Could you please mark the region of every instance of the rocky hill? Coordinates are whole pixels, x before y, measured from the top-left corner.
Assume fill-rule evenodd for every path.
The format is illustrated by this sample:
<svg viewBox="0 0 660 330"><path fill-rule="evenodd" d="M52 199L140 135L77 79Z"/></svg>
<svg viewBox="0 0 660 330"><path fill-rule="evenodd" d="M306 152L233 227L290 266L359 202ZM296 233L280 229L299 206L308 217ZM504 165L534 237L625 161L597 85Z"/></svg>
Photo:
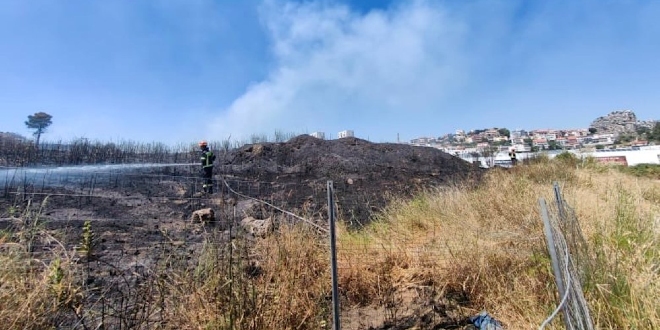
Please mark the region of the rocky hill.
<svg viewBox="0 0 660 330"><path fill-rule="evenodd" d="M638 120L636 114L631 110L620 110L618 111L614 111L605 116L598 117L591 123L590 128L595 128L600 133L629 134L636 134L637 130L641 128L645 128L652 129L655 123L656 122L651 120L643 121Z"/></svg>
<svg viewBox="0 0 660 330"><path fill-rule="evenodd" d="M16 133L8 132L0 132L0 140L7 139L5 140L20 141L24 141L27 139L26 138Z"/></svg>

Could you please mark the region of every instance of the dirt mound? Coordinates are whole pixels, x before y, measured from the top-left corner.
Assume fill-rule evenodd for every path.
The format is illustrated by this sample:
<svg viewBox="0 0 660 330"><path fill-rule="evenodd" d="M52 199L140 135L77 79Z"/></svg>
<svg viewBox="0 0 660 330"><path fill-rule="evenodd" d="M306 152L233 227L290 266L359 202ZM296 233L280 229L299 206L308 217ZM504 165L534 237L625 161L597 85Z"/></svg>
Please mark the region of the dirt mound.
<svg viewBox="0 0 660 330"><path fill-rule="evenodd" d="M343 206L340 213L345 221L365 223L373 212L385 206L388 198L392 196L402 197L411 196L420 189L462 182L477 182L483 173L480 168L451 155L434 148L388 143L374 143L358 138L345 138L334 140L323 140L307 135L301 135L285 143L266 143L247 145L220 155L218 163L218 173L229 179L236 178L267 183L261 189L252 189L251 195L263 199L281 201L283 207L300 210L308 200L322 201L327 180L332 180L337 194L338 204ZM305 212L318 213L328 212L324 205L316 205L313 209ZM291 191L286 188L296 186Z"/></svg>

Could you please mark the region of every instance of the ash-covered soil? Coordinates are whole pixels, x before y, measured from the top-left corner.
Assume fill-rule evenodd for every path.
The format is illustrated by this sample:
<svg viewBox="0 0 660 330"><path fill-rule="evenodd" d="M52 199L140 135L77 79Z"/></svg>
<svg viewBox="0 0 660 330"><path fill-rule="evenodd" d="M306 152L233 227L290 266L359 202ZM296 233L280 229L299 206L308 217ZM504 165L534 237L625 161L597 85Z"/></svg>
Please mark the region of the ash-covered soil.
<svg viewBox="0 0 660 330"><path fill-rule="evenodd" d="M412 196L421 189L456 184L474 185L479 182L484 169L434 148L390 143L374 143L356 138L346 138L334 140L323 140L302 134L286 143L268 143L248 145L219 155L217 172L229 179L235 178L264 183L256 188L250 186L252 195L281 202L287 209L298 209L307 214L323 214L328 211L324 199L327 180L333 181L340 218L354 225L367 223L374 212L382 209L391 198L404 198Z"/></svg>
<svg viewBox="0 0 660 330"><path fill-rule="evenodd" d="M321 140L305 134L284 143L259 143L224 152L218 151L214 177L215 195L201 196L201 180L198 166L170 168L164 167L108 173L90 173L73 181L41 180L57 184L50 185L37 181L27 185L6 188L0 206L0 216L11 208L20 213L21 203L30 200L33 205L49 197L41 212L48 220L94 219L144 221L151 223L186 219L196 209L214 204L225 205L231 198L243 206L235 216L241 217L250 212L262 211L241 201L249 197L268 202L278 207L322 222L327 219L327 181L333 182L335 200L341 220L354 224L366 224L373 213L382 210L390 199L411 197L421 189L462 183L467 187L478 183L483 173L483 169L434 148L388 143L372 143L358 138L346 138L334 140Z"/></svg>
<svg viewBox="0 0 660 330"><path fill-rule="evenodd" d="M483 170L458 158L433 148L386 143L374 143L353 137L328 141L303 135L284 143L261 143L223 152L217 151L215 178L216 192L211 196L200 194L201 184L198 165L174 169L162 167L138 171L93 174L77 181L50 186L34 184L6 188L0 195L0 231L18 233L40 229L51 236L35 236L30 248L37 259L63 244L69 251L82 243L84 221L90 221L94 234L94 260L81 259L87 267L86 285L104 291L103 302L111 305L132 295L131 283L136 283L162 260L176 254L179 260L194 260L193 255L208 237L219 245L243 234L237 224L246 216L258 218L282 214L245 196L261 200L327 226L327 181L332 181L335 191L334 196L340 219L356 227L366 224L374 213L382 210L390 199L412 197L418 190L454 184L476 185L482 177ZM217 223L207 225L190 223L191 212L211 206L216 212ZM17 235L16 240L25 240L25 235Z"/></svg>

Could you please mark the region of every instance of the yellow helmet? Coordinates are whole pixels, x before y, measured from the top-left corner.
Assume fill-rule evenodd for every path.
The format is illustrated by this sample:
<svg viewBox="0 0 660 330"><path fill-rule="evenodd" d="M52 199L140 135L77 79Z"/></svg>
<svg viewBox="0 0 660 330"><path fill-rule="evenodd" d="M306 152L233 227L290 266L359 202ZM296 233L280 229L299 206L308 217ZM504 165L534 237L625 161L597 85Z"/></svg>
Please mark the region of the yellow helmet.
<svg viewBox="0 0 660 330"><path fill-rule="evenodd" d="M197 144L201 147L206 147L208 145L206 141L204 140L201 141Z"/></svg>

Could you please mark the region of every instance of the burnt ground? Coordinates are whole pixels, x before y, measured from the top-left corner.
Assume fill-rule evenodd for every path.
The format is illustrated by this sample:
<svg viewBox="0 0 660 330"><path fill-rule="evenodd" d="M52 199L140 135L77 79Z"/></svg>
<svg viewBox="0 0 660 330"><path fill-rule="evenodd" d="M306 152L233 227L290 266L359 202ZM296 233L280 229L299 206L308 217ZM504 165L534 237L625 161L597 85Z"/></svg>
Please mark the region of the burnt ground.
<svg viewBox="0 0 660 330"><path fill-rule="evenodd" d="M432 148L383 143L372 143L355 137L328 141L304 135L283 143L267 143L255 144L224 152L219 152L215 170L216 194L210 196L200 195L201 183L197 166L172 168L168 167L108 173L97 173L81 178L64 178L54 185L41 185L35 182L13 187L0 193L0 231L28 231L34 224L52 234L52 238L35 238L30 246L37 259L50 249L56 249L59 241L69 248L80 245L85 220L91 222L94 234L94 260L81 259L89 270L85 284L107 290L102 298L109 306L134 294L129 283L134 283L162 258L176 253L185 263L208 237L213 236L214 241L225 242L242 232L234 225L247 214L259 218L279 214L275 210L243 197L248 196L267 202L325 225L327 221L327 181L333 181L334 193L340 219L354 226L365 225L374 213L385 207L389 199L410 197L421 189L459 183L478 184L483 170L458 158ZM211 206L216 212L217 222L211 225L192 224L189 220L192 211ZM406 329L405 324L383 325L382 329ZM421 328L441 329L439 321ZM420 320L408 318L404 322L420 324ZM32 216L24 216L29 209Z"/></svg>
<svg viewBox="0 0 660 330"><path fill-rule="evenodd" d="M299 209L309 204L305 201L312 201L311 210L302 210L308 213L325 214L326 181L333 181L340 218L353 225L365 224L373 213L382 209L392 197L402 198L411 197L421 189L459 183L474 184L479 182L483 169L434 148L420 147L390 143L374 143L356 138L346 138L328 141L314 138L308 135L301 135L285 143L269 143L249 145L220 155L218 162L218 172L229 178L237 177L264 183L267 189L251 188L252 194L266 199L270 198L280 202L288 209Z"/></svg>

